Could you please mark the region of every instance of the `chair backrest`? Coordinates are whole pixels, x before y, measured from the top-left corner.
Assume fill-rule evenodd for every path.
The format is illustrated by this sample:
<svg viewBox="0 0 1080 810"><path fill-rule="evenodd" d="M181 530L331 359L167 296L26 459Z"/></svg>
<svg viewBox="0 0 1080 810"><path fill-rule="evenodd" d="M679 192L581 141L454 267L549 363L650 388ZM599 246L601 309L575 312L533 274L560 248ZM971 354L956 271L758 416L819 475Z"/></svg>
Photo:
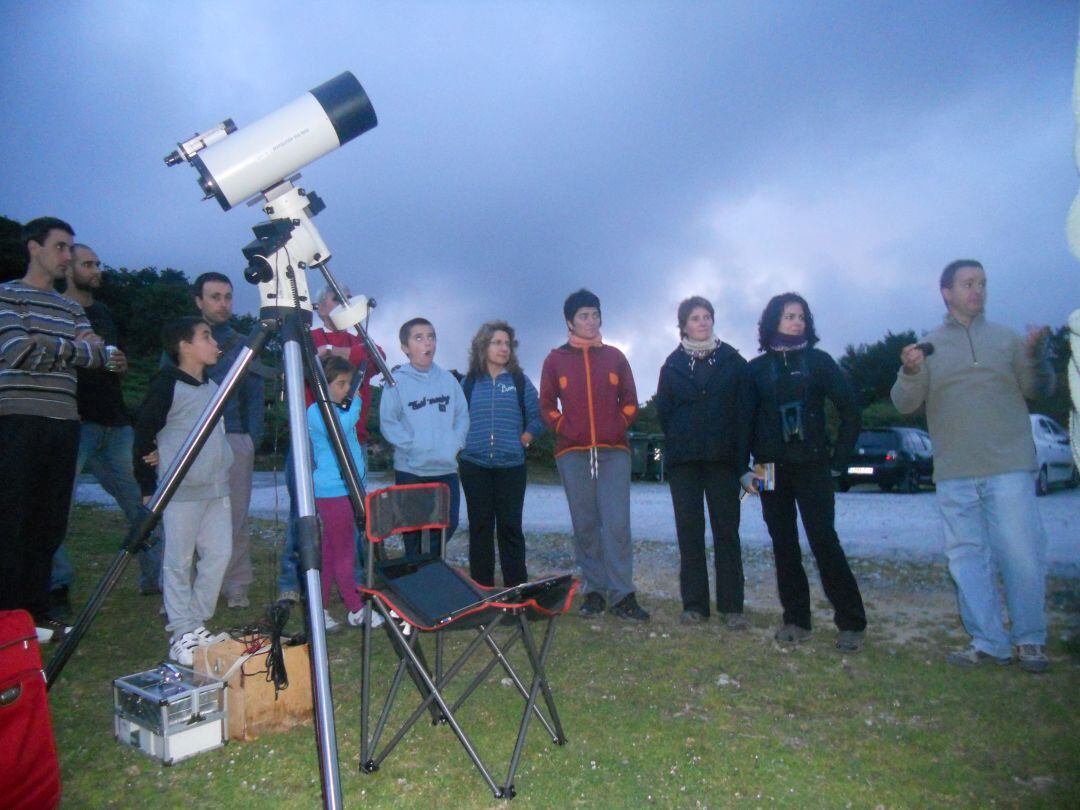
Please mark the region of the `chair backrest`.
<svg viewBox="0 0 1080 810"><path fill-rule="evenodd" d="M366 531L375 552L373 556L384 570L394 563L407 561L411 564L442 558L442 536L449 524L450 490L445 483L424 483L393 486L369 492L366 501ZM390 553L384 541L401 536L404 548L404 557ZM391 576L393 572L383 571Z"/></svg>

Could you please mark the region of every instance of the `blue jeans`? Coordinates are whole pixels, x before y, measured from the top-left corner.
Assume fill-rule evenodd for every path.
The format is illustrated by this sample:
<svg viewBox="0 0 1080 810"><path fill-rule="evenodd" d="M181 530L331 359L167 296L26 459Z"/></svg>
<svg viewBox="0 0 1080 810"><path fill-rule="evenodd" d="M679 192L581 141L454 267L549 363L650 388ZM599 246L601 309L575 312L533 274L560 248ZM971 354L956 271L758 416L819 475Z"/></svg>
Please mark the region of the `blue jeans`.
<svg viewBox="0 0 1080 810"><path fill-rule="evenodd" d="M1030 472L1018 471L980 478L961 478L937 482L937 499L944 523L945 549L950 571L956 585L961 619L976 649L997 657L1011 657L1013 644L1045 644L1046 633L1045 604L1045 556L1046 540L1035 499L1033 478ZM996 580L999 570L1004 583L1011 633L1005 630Z"/></svg>
<svg viewBox="0 0 1080 810"><path fill-rule="evenodd" d="M298 512L295 479L295 475L291 461L291 450L285 456L285 470L286 484L289 500L289 514L285 537L284 547L280 560L278 583L278 593L292 592L301 593L299 564L297 528Z"/></svg>
<svg viewBox="0 0 1080 810"><path fill-rule="evenodd" d="M138 520L142 501L140 488L133 476L132 458L134 434L133 428L129 426L110 427L85 421L81 426L75 476L85 471L91 474L108 494L115 500L131 526ZM136 555L140 566L140 589L147 590L160 588L162 551L160 542ZM74 570L65 547L61 546L53 558L51 588L70 587L74 577Z"/></svg>

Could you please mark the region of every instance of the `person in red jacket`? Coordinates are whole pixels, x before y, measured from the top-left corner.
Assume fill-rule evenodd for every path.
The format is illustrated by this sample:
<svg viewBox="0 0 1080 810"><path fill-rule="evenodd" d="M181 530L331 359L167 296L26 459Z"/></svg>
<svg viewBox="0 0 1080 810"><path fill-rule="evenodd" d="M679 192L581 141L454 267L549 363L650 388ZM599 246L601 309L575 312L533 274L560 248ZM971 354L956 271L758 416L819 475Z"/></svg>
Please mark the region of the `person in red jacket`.
<svg viewBox="0 0 1080 810"><path fill-rule="evenodd" d="M600 301L592 292L582 289L569 295L564 304L564 315L569 331L569 342L551 351L543 365L540 393L541 416L556 436L556 461L571 512L577 561L584 581L585 599L580 611L585 616L601 614L610 603L610 613L626 620L647 621L650 615L637 604L633 582L633 552L631 539L629 500L631 461L626 431L637 415L636 388L629 363L619 349L602 344Z"/></svg>

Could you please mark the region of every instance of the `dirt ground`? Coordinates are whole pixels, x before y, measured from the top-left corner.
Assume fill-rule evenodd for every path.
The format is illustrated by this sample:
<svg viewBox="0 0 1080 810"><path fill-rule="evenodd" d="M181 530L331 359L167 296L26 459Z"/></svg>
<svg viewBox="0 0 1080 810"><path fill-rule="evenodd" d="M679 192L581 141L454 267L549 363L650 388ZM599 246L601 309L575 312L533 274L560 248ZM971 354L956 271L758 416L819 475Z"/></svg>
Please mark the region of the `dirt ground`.
<svg viewBox="0 0 1080 810"><path fill-rule="evenodd" d="M850 557L850 561L868 612L868 642L892 645L927 645L941 643L943 635L953 646L962 646L967 640L958 616L955 591L945 564ZM668 543L641 541L635 543L635 578L640 602L653 613L655 622L676 622L679 614L678 549ZM743 549L746 609L755 627L779 625L780 611L771 552L765 549ZM1048 608L1051 633L1072 650L1080 641L1080 580L1052 576L1048 583ZM530 574L562 572L575 573L572 540L568 535L549 534L527 537ZM810 581L815 628L832 629L831 609L823 593L811 555L803 558ZM467 550L460 537L450 543L449 556L454 564L467 566Z"/></svg>

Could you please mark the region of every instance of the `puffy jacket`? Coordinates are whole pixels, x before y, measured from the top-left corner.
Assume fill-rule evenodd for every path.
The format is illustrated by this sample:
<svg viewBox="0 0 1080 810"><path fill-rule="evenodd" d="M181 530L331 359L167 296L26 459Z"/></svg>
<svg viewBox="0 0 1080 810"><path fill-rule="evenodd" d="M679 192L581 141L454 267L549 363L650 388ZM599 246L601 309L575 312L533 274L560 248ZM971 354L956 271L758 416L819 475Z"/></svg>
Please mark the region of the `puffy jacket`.
<svg viewBox="0 0 1080 810"><path fill-rule="evenodd" d="M670 354L661 368L655 401L660 424L665 436L665 464L671 466L693 461L708 461L721 462L741 469L747 466L748 458L749 424L746 418L747 407L741 400L744 390L742 376L746 361L734 348L721 342L709 357L694 360L680 347Z"/></svg>
<svg viewBox="0 0 1080 810"><path fill-rule="evenodd" d="M860 415L854 392L845 374L828 354L818 349L809 348L789 352L768 351L748 362L744 374L751 435L750 446L755 462L805 463L810 462L828 463L835 469L841 469L847 464L860 430ZM803 439L784 443L779 405L795 401L802 402ZM834 448L826 430L825 399L832 400L840 419L837 441Z"/></svg>
<svg viewBox="0 0 1080 810"><path fill-rule="evenodd" d="M622 352L612 346L600 345L584 350L565 344L550 352L543 364L540 393L541 417L556 436L556 457L568 451L603 447L629 449L625 432L637 416L636 388L630 366Z"/></svg>

